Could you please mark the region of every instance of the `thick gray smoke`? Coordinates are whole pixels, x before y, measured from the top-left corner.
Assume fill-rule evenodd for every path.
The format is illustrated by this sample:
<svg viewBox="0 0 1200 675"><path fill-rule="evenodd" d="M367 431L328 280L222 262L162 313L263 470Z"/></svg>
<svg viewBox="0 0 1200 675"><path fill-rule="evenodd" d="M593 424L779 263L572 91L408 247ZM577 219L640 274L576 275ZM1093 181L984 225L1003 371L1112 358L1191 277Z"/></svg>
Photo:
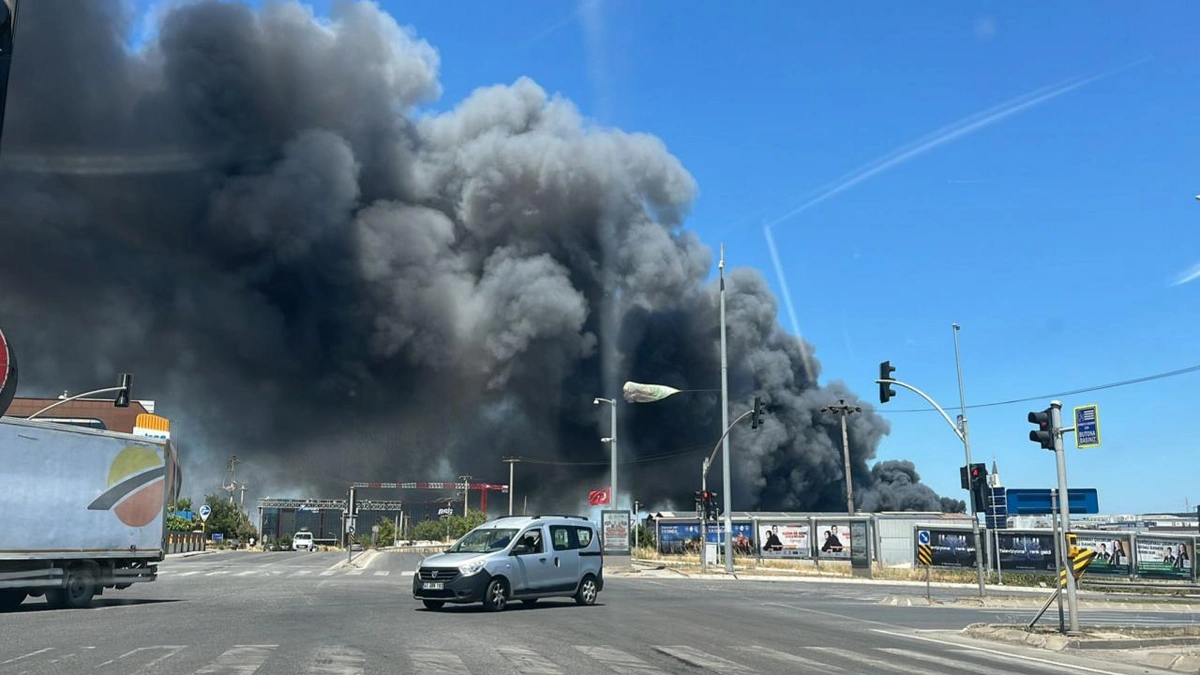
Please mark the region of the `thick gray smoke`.
<svg viewBox="0 0 1200 675"><path fill-rule="evenodd" d="M620 405L623 500L690 507L702 459L720 433L717 286L709 279L714 253L681 226L698 189L692 177L655 137L590 127L572 105L527 79L479 89L448 113L422 117L415 107L439 96L437 51L369 3L338 4L331 22L318 21L299 3L271 3L262 9L202 0L166 13L155 41L136 54L123 45L130 25L117 0L41 0L21 6L0 175L0 324L21 352L23 396L93 388L133 371L138 398L154 398L173 421L188 463L187 485L195 495L218 484L226 456L238 454L253 496L302 491L333 496L354 480L507 480L506 454L541 460L518 466L517 493L544 507L577 508L586 491L606 484L608 407L592 405L594 396L617 397L625 379L698 390L654 404ZM728 276L730 387L736 415L759 393L771 410L764 429L733 434L736 509L837 510L844 506L840 427L820 406L858 398L838 383L819 388L803 374L802 343L779 328L776 303L758 272L734 269ZM939 501L908 465L867 466L889 425L868 407L849 422L858 505L870 509L939 509Z"/></svg>

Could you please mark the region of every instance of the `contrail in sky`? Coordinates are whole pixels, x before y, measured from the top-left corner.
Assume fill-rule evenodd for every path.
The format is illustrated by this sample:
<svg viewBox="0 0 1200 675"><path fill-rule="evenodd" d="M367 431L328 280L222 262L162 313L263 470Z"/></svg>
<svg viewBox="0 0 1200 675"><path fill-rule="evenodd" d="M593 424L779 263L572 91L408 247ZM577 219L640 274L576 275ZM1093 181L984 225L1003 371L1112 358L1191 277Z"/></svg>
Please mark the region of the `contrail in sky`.
<svg viewBox="0 0 1200 675"><path fill-rule="evenodd" d="M935 149L1075 90L1147 61L1147 58L1089 77L1072 79L1032 91L950 124L875 159L813 193L798 207L764 224L764 233L793 331L797 336L801 335L798 321L773 235L772 228L853 187L881 173L907 162ZM806 353L805 364L807 374L811 377L812 369Z"/></svg>

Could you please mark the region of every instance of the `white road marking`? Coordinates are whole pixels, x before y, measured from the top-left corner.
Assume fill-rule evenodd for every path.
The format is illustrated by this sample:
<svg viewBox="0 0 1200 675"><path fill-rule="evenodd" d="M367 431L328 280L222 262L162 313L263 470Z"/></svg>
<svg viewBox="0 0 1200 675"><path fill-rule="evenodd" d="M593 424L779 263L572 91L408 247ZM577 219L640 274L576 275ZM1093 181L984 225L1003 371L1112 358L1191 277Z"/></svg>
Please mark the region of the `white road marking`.
<svg viewBox="0 0 1200 675"><path fill-rule="evenodd" d="M832 672L837 673L846 672L841 667L823 662L805 658L800 656L760 646L734 646L730 648L748 655L761 656L798 666L802 666L824 672Z"/></svg>
<svg viewBox="0 0 1200 675"><path fill-rule="evenodd" d="M633 675L667 675L666 673L633 655L614 648L603 646L591 646L577 645L573 647L594 660L598 661L617 673Z"/></svg>
<svg viewBox="0 0 1200 675"><path fill-rule="evenodd" d="M415 672L425 675L470 675L470 672L457 654L447 651L425 650L409 650L408 655L415 668Z"/></svg>
<svg viewBox="0 0 1200 675"><path fill-rule="evenodd" d="M0 661L0 665L12 663L53 650L55 648L45 648L20 656L3 661Z"/></svg>
<svg viewBox="0 0 1200 675"><path fill-rule="evenodd" d="M869 667L866 672L877 672L881 670L893 672L911 672L902 670L904 664L892 664L882 660L856 653L850 649L846 648L818 647L811 647L810 649L816 650L830 655L859 663Z"/></svg>
<svg viewBox="0 0 1200 675"><path fill-rule="evenodd" d="M719 673L727 673L739 675L754 673L748 667L704 652L691 646L681 645L674 646L651 646L654 650L694 666L709 669Z"/></svg>
<svg viewBox="0 0 1200 675"><path fill-rule="evenodd" d="M374 572L374 576L380 577L384 576L388 576L390 573L390 571L378 571Z"/></svg>
<svg viewBox="0 0 1200 675"><path fill-rule="evenodd" d="M508 646L504 647L497 647L496 651L506 658L522 675L561 675L562 671L552 662L533 651L519 647Z"/></svg>
<svg viewBox="0 0 1200 675"><path fill-rule="evenodd" d="M221 675L225 674L250 675L256 672L279 645L238 645L222 653L215 662L196 671L194 675Z"/></svg>
<svg viewBox="0 0 1200 675"><path fill-rule="evenodd" d="M340 646L322 647L317 650L314 663L308 672L326 675L360 675L364 674L365 657L362 651L350 647Z"/></svg>
<svg viewBox="0 0 1200 675"><path fill-rule="evenodd" d="M1079 665L1063 663L1028 655L1015 655L987 648L919 635L912 635L899 632L873 629L876 632L902 638L936 643L952 647L956 649L982 654L987 654L995 658L1028 666L1029 661L1051 666L1060 671L1064 669L1070 669L1102 675L1121 675L1112 671L1101 670Z"/></svg>
<svg viewBox="0 0 1200 675"><path fill-rule="evenodd" d="M910 663L914 661L922 661L950 668L950 672L969 672L981 675L995 675L997 669L979 664L974 664L961 660L955 660L915 651L909 650L889 648L881 648L880 650L894 655ZM913 663L914 668L918 664Z"/></svg>

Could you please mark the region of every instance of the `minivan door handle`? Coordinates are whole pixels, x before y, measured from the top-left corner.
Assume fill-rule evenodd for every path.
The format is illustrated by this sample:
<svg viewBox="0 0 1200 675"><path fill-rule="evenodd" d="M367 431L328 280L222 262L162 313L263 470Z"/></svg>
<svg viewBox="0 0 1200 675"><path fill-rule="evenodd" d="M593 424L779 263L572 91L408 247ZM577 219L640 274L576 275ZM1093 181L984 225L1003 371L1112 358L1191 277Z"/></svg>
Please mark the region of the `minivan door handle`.
<svg viewBox="0 0 1200 675"><path fill-rule="evenodd" d="M544 557L543 557L539 559L542 563L546 562L546 558Z"/></svg>
<svg viewBox="0 0 1200 675"><path fill-rule="evenodd" d="M562 559L555 558L554 563L555 563L555 567L558 568L560 567L560 560Z"/></svg>

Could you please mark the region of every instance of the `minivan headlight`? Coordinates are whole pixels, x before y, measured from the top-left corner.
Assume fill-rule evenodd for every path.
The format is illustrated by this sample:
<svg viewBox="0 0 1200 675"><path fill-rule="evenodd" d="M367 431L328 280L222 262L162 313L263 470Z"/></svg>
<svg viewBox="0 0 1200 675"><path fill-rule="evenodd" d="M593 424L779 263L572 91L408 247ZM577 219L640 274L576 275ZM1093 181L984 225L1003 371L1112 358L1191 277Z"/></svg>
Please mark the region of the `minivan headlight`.
<svg viewBox="0 0 1200 675"><path fill-rule="evenodd" d="M483 570L486 564L484 561L479 561L459 566L459 572L464 576L471 576L476 574Z"/></svg>

